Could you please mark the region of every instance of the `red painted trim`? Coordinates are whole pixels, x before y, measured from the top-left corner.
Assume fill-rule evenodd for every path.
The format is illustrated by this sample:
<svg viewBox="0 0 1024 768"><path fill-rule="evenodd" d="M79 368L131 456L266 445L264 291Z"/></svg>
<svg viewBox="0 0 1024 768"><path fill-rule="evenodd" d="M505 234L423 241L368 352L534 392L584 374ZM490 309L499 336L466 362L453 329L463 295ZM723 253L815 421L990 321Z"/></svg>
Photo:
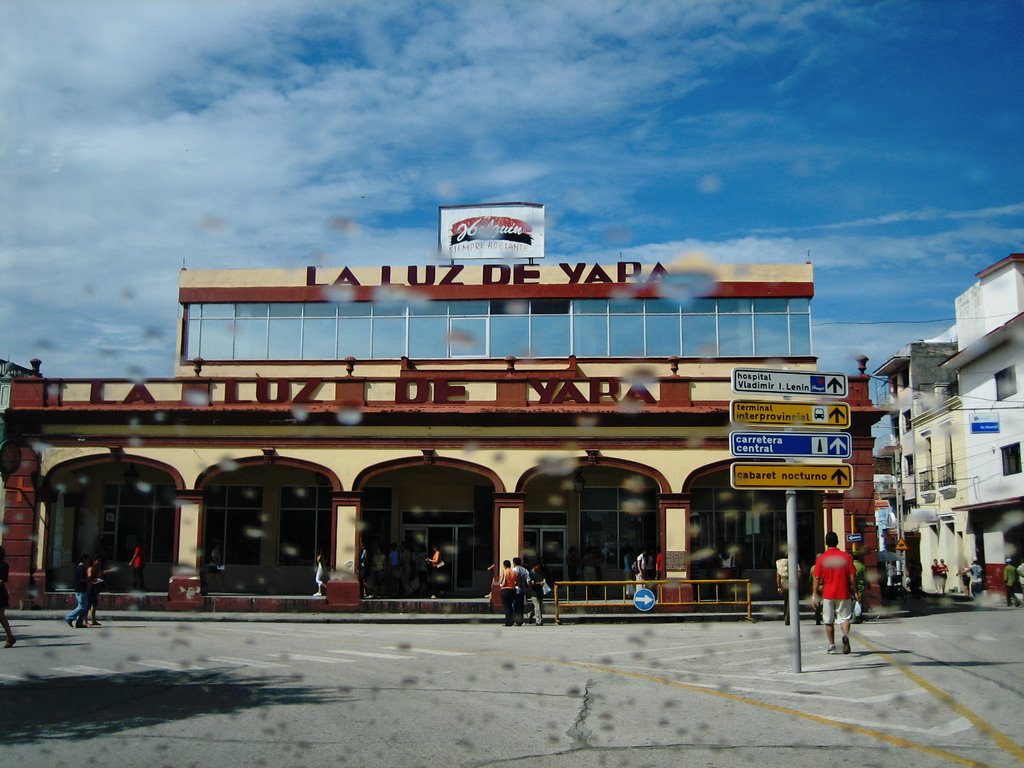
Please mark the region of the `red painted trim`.
<svg viewBox="0 0 1024 768"><path fill-rule="evenodd" d="M224 469L217 465L210 466L200 474L196 481L196 489L205 491L220 475L255 466L272 466L309 471L326 477L331 485L332 491L337 492L342 491L341 481L333 471L319 464L298 459L282 456L275 456L269 459L264 456L235 459L232 469ZM251 441L249 447L255 444L264 445L268 442L264 439ZM279 446L280 442L274 441L274 444ZM193 439L192 444L197 443Z"/></svg>
<svg viewBox="0 0 1024 768"><path fill-rule="evenodd" d="M977 273L976 278L981 279L1000 269L1006 265L1012 263L1024 262L1024 253L1011 253L1010 255L990 266Z"/></svg>
<svg viewBox="0 0 1024 768"><path fill-rule="evenodd" d="M657 487L659 493L667 493L671 492L670 484L661 472L646 465L631 461L612 457L600 456L595 466L601 468L613 468L645 476L653 480ZM543 468L535 466L527 470L521 475L516 484L516 492L525 492L527 486L534 478L543 473ZM577 457L579 467L589 466L587 462L587 456ZM652 441L662 445L662 439L652 437ZM594 448L588 440L588 448ZM517 446L522 444L517 441Z"/></svg>
<svg viewBox="0 0 1024 768"><path fill-rule="evenodd" d="M185 489L184 479L177 469L165 463L150 458L132 455L125 453L119 461L111 456L100 454L68 460L55 465L47 471L47 478L53 478L57 473L72 472L91 466L104 465L132 464L149 468L169 476L177 494ZM67 445L80 445L80 443L67 441Z"/></svg>
<svg viewBox="0 0 1024 768"><path fill-rule="evenodd" d="M660 290L659 284L631 283L578 283L574 284L476 285L460 285L401 287L405 291L430 300L502 300L623 298L624 294L632 298L658 298ZM326 302L334 300L327 286L263 286L235 287L183 287L179 289L179 303L185 305L193 303L253 303ZM814 282L763 282L725 281L716 284L714 290L707 294L707 298L812 298L814 294ZM355 286L350 300L362 302L374 300L378 286ZM390 285L385 290L394 290Z"/></svg>
<svg viewBox="0 0 1024 768"><path fill-rule="evenodd" d="M373 477L386 471L424 466L424 459L420 457L410 457L382 462L366 468L357 475L353 482L353 490L361 492ZM438 456L432 461L431 466L436 467L443 467L465 471L488 478L494 489L494 493L505 493L504 485L499 476L492 470L484 466L461 460ZM462 445L466 444L463 439Z"/></svg>

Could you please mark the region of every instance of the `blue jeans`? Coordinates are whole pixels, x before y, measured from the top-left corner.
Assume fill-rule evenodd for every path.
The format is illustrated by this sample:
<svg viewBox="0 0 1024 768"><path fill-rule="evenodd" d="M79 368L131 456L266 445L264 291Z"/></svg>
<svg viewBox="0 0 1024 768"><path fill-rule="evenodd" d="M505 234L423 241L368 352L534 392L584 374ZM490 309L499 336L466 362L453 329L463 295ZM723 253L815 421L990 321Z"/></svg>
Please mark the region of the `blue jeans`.
<svg viewBox="0 0 1024 768"><path fill-rule="evenodd" d="M77 602L77 606L63 619L67 622L73 622L79 625L84 623L87 610L87 592L75 592Z"/></svg>

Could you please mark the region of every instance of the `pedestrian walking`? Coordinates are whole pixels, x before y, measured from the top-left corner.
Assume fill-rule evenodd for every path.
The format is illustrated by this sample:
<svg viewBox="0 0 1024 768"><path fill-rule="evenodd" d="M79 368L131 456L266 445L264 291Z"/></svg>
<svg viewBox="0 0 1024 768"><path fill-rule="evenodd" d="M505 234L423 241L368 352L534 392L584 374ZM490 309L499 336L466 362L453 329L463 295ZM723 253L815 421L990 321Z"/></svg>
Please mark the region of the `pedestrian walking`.
<svg viewBox="0 0 1024 768"><path fill-rule="evenodd" d="M970 567L970 581L972 598L979 596L983 590L984 585L983 576L983 568L975 558Z"/></svg>
<svg viewBox="0 0 1024 768"><path fill-rule="evenodd" d="M88 599L88 567L91 560L88 554L83 553L75 567L73 578L73 589L77 603L76 607L62 619L69 625L76 628L84 628Z"/></svg>
<svg viewBox="0 0 1024 768"><path fill-rule="evenodd" d="M326 584L329 580L329 569L322 548L318 547L315 556L315 581L317 589L313 596L322 596L326 595Z"/></svg>
<svg viewBox="0 0 1024 768"><path fill-rule="evenodd" d="M516 576L516 586L517 590L514 600L514 621L516 626L521 626L524 622L526 596L529 589L530 573L524 566L521 558L513 557L513 570Z"/></svg>
<svg viewBox="0 0 1024 768"><path fill-rule="evenodd" d="M776 582L778 594L782 595L784 622L786 626L790 625L791 611L789 595L789 557L784 555L776 560ZM797 584L802 576L802 570L798 562Z"/></svg>
<svg viewBox="0 0 1024 768"><path fill-rule="evenodd" d="M500 596L504 612L504 626L509 627L514 626L514 604L516 593L516 583L517 577L515 572L512 568L512 563L508 560L504 560L502 564L503 568L499 581Z"/></svg>
<svg viewBox="0 0 1024 768"><path fill-rule="evenodd" d="M16 640L11 628L9 621L6 616L6 610L9 606L9 594L7 590L7 583L9 579L9 565L6 561L4 548L0 545L0 625L4 629L6 636L6 640L4 648L10 648L15 644Z"/></svg>
<svg viewBox="0 0 1024 768"><path fill-rule="evenodd" d="M938 581L937 585L939 590L939 593L944 595L946 591L946 586L949 570L948 566L943 559L940 559L938 569Z"/></svg>
<svg viewBox="0 0 1024 768"><path fill-rule="evenodd" d="M132 590L141 592L145 592L145 580L144 576L145 562L145 556L142 546L136 546L129 561L129 566L132 576Z"/></svg>
<svg viewBox="0 0 1024 768"><path fill-rule="evenodd" d="M208 557L207 570L208 593L212 593L215 585L218 592L222 592L224 588L224 576L225 568L224 559L219 541L215 541Z"/></svg>
<svg viewBox="0 0 1024 768"><path fill-rule="evenodd" d="M814 568L815 585L811 603L816 603L821 595L822 613L828 644L827 651L830 655L836 653L835 640L835 622L839 621L842 634L842 652L848 655L851 651L849 633L853 609L853 596L856 592L855 576L856 572L851 555L838 549L838 535L833 531L829 531L825 538L826 550L817 558Z"/></svg>
<svg viewBox="0 0 1024 768"><path fill-rule="evenodd" d="M1017 597L1017 592L1021 591L1021 586L1020 577L1016 568L1012 562L1012 558L1006 558L1004 572L1004 582L1006 589L1006 603L1007 607L1011 607L1011 601L1014 607L1019 607L1022 603L1021 599Z"/></svg>
<svg viewBox="0 0 1024 768"><path fill-rule="evenodd" d="M852 555L855 571L855 576L854 580L855 584L855 601L853 613L854 614L853 623L858 624L864 622L864 614L866 610L865 600L865 596L867 585L867 572L866 567L863 562L863 552L857 552Z"/></svg>
<svg viewBox="0 0 1024 768"><path fill-rule="evenodd" d="M431 597L435 599L439 596L443 596L447 581L446 563L439 546L435 544L432 548L432 554L428 561L431 593Z"/></svg>
<svg viewBox="0 0 1024 768"><path fill-rule="evenodd" d="M958 569L957 574L960 580L962 592L965 595L970 595L971 574L971 570L970 566L964 566Z"/></svg>
<svg viewBox="0 0 1024 768"><path fill-rule="evenodd" d="M550 587L547 583L543 569L540 563L536 563L530 570L529 575L530 600L533 607L532 616L533 623L537 626L543 626L543 601L546 595L546 591L550 591Z"/></svg>
<svg viewBox="0 0 1024 768"><path fill-rule="evenodd" d="M99 597L105 585L104 576L107 572L103 556L96 556L89 565L87 569L88 588L87 595L87 624L91 627L103 626L97 620L97 610Z"/></svg>

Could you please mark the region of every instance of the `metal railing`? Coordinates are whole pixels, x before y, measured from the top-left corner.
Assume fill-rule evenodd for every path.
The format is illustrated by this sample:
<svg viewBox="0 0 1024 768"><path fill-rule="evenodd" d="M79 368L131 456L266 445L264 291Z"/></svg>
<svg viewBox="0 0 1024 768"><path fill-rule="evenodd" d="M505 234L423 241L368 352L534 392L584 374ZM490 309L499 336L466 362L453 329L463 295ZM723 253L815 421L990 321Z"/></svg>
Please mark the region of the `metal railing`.
<svg viewBox="0 0 1024 768"><path fill-rule="evenodd" d="M640 588L647 588L655 593L656 607L677 609L698 612L709 607L732 606L743 608L746 621L753 621L751 583L749 579L666 579L641 582L631 581L587 581L557 582L554 586L554 621L559 625L562 610L579 608L606 611L618 609L638 610L634 605L634 599L630 591Z"/></svg>

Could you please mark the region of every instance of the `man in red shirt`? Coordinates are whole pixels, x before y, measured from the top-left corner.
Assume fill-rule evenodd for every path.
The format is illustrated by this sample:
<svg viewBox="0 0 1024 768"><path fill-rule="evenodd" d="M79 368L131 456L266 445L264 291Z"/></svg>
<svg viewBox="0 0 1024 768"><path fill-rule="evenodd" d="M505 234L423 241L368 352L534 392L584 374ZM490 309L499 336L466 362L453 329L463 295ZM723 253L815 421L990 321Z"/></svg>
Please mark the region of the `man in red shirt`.
<svg viewBox="0 0 1024 768"><path fill-rule="evenodd" d="M838 619L842 632L843 654L849 654L851 650L848 636L853 612L853 596L856 592L855 578L856 572L851 555L838 549L838 535L830 530L825 537L826 550L817 557L813 570L814 580L812 603L816 608L820 593L823 610L822 614L829 644L827 650L830 655L836 653L834 625Z"/></svg>

